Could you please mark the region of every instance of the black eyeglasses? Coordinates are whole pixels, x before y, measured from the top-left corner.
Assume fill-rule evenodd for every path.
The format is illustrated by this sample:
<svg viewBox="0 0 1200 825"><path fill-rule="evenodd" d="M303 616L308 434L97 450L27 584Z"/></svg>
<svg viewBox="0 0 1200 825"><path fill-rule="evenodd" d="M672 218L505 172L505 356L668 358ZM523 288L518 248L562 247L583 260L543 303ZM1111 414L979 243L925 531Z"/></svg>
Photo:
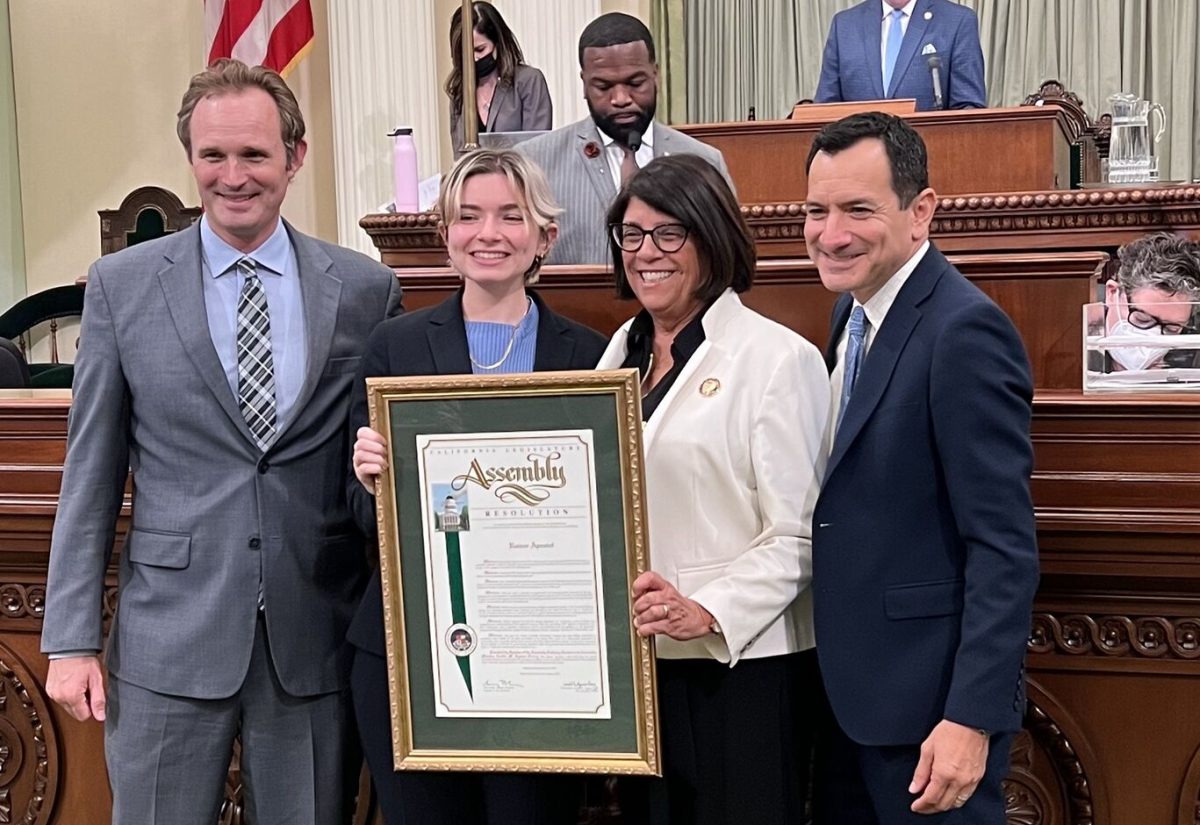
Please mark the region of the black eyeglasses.
<svg viewBox="0 0 1200 825"><path fill-rule="evenodd" d="M612 239L623 251L633 253L641 249L646 236L650 236L658 249L664 253L673 253L679 251L687 241L689 234L688 228L682 224L674 223L661 224L649 230L635 224L617 223L609 226Z"/></svg>
<svg viewBox="0 0 1200 825"><path fill-rule="evenodd" d="M1139 329L1148 330L1158 328L1163 335L1173 336L1183 334L1194 334L1198 331L1196 327L1186 324L1165 322L1148 311L1141 308L1129 301L1129 297L1126 293L1126 301L1128 308L1128 319L1130 324Z"/></svg>

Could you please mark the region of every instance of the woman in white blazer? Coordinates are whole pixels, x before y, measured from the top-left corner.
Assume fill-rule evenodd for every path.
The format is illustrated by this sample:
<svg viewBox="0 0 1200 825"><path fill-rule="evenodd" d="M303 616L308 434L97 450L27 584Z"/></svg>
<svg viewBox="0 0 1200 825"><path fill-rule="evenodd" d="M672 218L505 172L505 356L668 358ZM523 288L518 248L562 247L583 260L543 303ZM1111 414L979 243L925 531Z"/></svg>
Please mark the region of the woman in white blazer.
<svg viewBox="0 0 1200 825"><path fill-rule="evenodd" d="M640 634L656 636L665 777L625 796L625 807L647 805L642 817L652 822L787 823L802 821L809 748L819 700L810 600L811 517L824 465L830 394L826 367L816 348L792 331L745 307L737 295L750 288L755 264L754 244L728 184L708 163L694 156L680 155L655 159L628 182L608 212L618 294L637 298L643 310L616 332L598 367L638 367L642 374L645 459L651 566L633 585L635 623Z"/></svg>

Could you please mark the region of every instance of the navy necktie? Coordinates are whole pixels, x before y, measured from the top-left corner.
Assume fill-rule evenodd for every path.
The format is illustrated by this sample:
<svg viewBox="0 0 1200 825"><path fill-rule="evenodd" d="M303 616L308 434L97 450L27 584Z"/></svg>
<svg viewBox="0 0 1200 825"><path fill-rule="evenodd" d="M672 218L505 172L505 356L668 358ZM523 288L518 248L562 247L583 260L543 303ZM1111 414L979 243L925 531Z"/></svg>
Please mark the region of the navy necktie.
<svg viewBox="0 0 1200 825"><path fill-rule="evenodd" d="M855 306L850 316L847 326L848 341L844 359L844 370L837 425L840 429L852 392L860 371L864 353L866 327L865 314L862 306Z"/></svg>

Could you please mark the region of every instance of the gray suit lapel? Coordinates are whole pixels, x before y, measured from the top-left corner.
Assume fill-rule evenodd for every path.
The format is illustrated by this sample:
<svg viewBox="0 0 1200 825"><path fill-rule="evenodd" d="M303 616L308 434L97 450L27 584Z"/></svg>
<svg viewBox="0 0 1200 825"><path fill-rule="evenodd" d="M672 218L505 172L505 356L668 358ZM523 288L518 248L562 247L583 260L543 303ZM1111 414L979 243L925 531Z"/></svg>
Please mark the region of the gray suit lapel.
<svg viewBox="0 0 1200 825"><path fill-rule="evenodd" d="M590 117L577 125L576 132L577 142L572 149L591 183L602 206L600 214L604 214L617 194L608 163L607 152ZM587 148L589 143L594 144L596 151L594 157L590 157Z"/></svg>
<svg viewBox="0 0 1200 825"><path fill-rule="evenodd" d="M292 410L290 420L282 424L281 439L301 415L317 387L326 364L335 333L342 282L330 271L334 263L315 241L296 231L285 222L297 259L303 306L307 352L307 362L305 378Z"/></svg>
<svg viewBox="0 0 1200 825"><path fill-rule="evenodd" d="M157 273L168 311L188 357L220 406L251 445L257 444L246 424L212 341L206 309L202 279L201 247L198 222L175 237L179 241L166 251L167 265Z"/></svg>
<svg viewBox="0 0 1200 825"><path fill-rule="evenodd" d="M671 132L656 121L653 121L653 156L656 158L670 155L673 150L673 142Z"/></svg>
<svg viewBox="0 0 1200 825"><path fill-rule="evenodd" d="M495 131L495 127L500 111L506 104L506 97L512 93L512 85L502 82L498 82L494 91L490 107L486 128L488 132Z"/></svg>

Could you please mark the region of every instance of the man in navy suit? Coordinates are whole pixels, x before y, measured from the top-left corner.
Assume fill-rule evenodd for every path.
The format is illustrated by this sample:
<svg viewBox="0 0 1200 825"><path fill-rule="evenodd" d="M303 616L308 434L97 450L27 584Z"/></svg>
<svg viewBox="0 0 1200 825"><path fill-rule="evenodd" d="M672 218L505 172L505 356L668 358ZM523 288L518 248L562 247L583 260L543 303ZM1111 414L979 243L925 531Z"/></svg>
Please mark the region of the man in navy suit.
<svg viewBox="0 0 1200 825"><path fill-rule="evenodd" d="M980 45L978 23L974 10L949 0L867 0L835 15L825 47L819 83L815 98L816 103L887 99L916 98L918 110L970 108L986 107L983 54ZM935 94L929 62L934 54L940 59L941 104Z"/></svg>
<svg viewBox="0 0 1200 825"><path fill-rule="evenodd" d="M815 140L807 161L806 244L825 287L838 293L827 356L835 401L831 453L814 516L814 609L818 657L834 717L818 763L817 822L844 825L934 822L1001 825L1005 822L1002 788L1011 737L1020 727L1025 705L1023 661L1038 573L1034 518L1030 494L1032 381L1024 348L1009 318L954 268L928 240L937 195L929 188L925 145L901 118L869 112L826 126Z"/></svg>

